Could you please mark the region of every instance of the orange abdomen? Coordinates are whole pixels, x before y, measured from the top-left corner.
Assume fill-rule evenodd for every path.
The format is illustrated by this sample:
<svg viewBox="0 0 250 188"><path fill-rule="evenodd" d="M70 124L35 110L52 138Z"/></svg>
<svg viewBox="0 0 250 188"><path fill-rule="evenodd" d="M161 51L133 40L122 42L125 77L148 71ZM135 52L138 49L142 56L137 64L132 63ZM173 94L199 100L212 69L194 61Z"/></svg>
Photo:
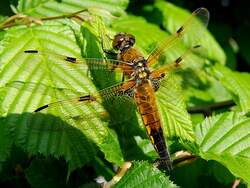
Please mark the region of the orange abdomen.
<svg viewBox="0 0 250 188"><path fill-rule="evenodd" d="M161 127L161 123L159 113L157 109L156 102L156 101L153 88L150 81L146 79L143 83L136 87L135 95L135 99L137 104L138 110L142 118L144 124L146 128L147 133L155 149L159 155L161 160L163 160L167 163L167 167L171 170L171 163L169 154L166 145L163 134L163 131Z"/></svg>

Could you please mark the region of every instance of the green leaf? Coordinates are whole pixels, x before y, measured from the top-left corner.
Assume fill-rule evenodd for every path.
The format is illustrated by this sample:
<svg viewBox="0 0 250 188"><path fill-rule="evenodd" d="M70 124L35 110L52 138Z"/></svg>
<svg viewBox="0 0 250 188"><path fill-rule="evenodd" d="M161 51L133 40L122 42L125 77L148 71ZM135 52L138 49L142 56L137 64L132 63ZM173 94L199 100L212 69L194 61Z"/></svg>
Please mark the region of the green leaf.
<svg viewBox="0 0 250 188"><path fill-rule="evenodd" d="M129 188L133 187L140 188L150 187L151 188L170 188L179 187L172 183L166 175L148 163L144 161L140 162L134 162L132 166L119 182L112 187L116 188L120 188L120 187L124 188L128 187Z"/></svg>
<svg viewBox="0 0 250 188"><path fill-rule="evenodd" d="M128 0L114 0L110 1L104 0L95 1L89 0L80 1L76 0L72 1L73 0L63 0L59 1L53 0L34 0L28 1L24 0L20 0L17 9L22 13L30 16L41 17L52 16L56 16L61 15L65 13L71 13L79 11L87 8L89 9L102 9L106 11L106 14L110 12L111 13L118 16L124 14L124 10L125 10L128 4ZM101 10L98 10L99 14Z"/></svg>
<svg viewBox="0 0 250 188"><path fill-rule="evenodd" d="M203 177L202 176L204 175L204 171L208 170L207 169L206 167L207 163L204 161L206 160L198 159L193 162L187 165L184 165L174 168L173 172L171 174L171 180L173 181L181 187L199 187L200 181L202 181L201 185L202 184L204 183ZM208 179L208 178L209 177L205 178Z"/></svg>
<svg viewBox="0 0 250 188"><path fill-rule="evenodd" d="M3 41L1 41L2 49L0 56L1 71L0 74L2 79L0 81L1 93L0 97L1 101L0 111L2 116L7 116L5 121L9 123L12 121L16 127L14 140L18 144L22 146L25 150L34 154L39 152L45 155L53 154L57 157L64 156L69 163L69 171L82 166L90 161L98 147L104 153L107 160L120 165L123 163L123 159L116 133L107 127L107 122L102 122L98 114L94 109L89 109L85 106L83 110L79 105L78 114L85 114L93 110L92 115L94 120L81 122L76 120L72 122L67 119L60 110L54 113L56 117L48 115L38 114L29 114L17 115L20 113L33 111L38 107L53 101L61 100L84 95L97 90L87 75L87 71L80 71L70 72L70 69L65 69L59 65L52 72L48 71L53 62L46 57L29 55L24 53L24 50L31 49L36 49L53 52L78 57L80 49L76 44L75 34L70 27L61 24L56 22L50 22L41 26L37 26L29 28L21 27L16 27L8 30ZM106 112L101 105L97 105L98 112ZM34 119L36 118L40 119L40 121ZM53 147L50 146L53 142Z"/></svg>
<svg viewBox="0 0 250 188"><path fill-rule="evenodd" d="M215 161L208 161L208 162L200 158L187 165L180 165L173 170L171 174L171 180L173 181L181 187L200 187L205 185L209 187L230 187L231 184L235 181L235 177L228 171L229 170L219 163Z"/></svg>
<svg viewBox="0 0 250 188"><path fill-rule="evenodd" d="M250 174L248 169L250 168L250 119L239 113L230 112L232 113L225 113L212 117L206 119L200 124L196 126L196 141L200 148L200 156L207 160L215 160L219 162L229 169L235 176L243 179L250 184Z"/></svg>
<svg viewBox="0 0 250 188"><path fill-rule="evenodd" d="M208 163L211 169L210 170L211 175L213 175L216 179L219 182L224 184L228 184L228 185L232 183L235 179L235 177L229 172L227 168L226 168L222 165L214 161L210 161L213 163Z"/></svg>
<svg viewBox="0 0 250 188"><path fill-rule="evenodd" d="M141 137L137 136L136 138L135 136L136 143L140 148L143 152L143 153L148 154L146 155L153 159L157 159L157 154L154 149L152 144L151 143L149 139L141 139Z"/></svg>
<svg viewBox="0 0 250 188"><path fill-rule="evenodd" d="M241 73L233 71L223 66L217 64L217 65L213 67L214 74L215 74L223 86L228 90L235 102L240 108L241 111L246 112L250 109L250 84L249 86L250 78L250 74L248 73Z"/></svg>
<svg viewBox="0 0 250 188"><path fill-rule="evenodd" d="M166 131L167 135L171 137L179 137L184 140L188 140L192 142L194 141L194 137L193 128L190 115L187 112L182 93L177 79L168 79L162 83L160 88L156 95L158 103L159 109L163 122L164 131Z"/></svg>
<svg viewBox="0 0 250 188"><path fill-rule="evenodd" d="M90 161L95 154L96 146L81 132L77 129L64 122L58 118L50 115L37 114L23 113L22 115L16 114L9 114L6 118L2 118L6 126L10 129L14 129L14 134L8 136L13 141L10 143L3 143L1 139L1 144L6 144L6 147L12 147L13 142L20 147L31 154L38 154L40 153L46 156L52 155L58 158L62 156L69 162L69 172L70 172L77 168L82 166ZM52 132L51 127L55 128ZM5 152L9 152L6 149ZM40 128L41 130L37 129Z"/></svg>

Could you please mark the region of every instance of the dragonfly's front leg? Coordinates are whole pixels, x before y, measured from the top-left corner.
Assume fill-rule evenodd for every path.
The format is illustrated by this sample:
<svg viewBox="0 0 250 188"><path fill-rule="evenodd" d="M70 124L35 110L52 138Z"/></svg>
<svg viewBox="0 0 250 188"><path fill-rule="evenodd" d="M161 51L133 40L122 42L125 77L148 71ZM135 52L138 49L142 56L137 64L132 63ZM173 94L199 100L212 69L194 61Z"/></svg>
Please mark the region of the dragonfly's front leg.
<svg viewBox="0 0 250 188"><path fill-rule="evenodd" d="M107 55L112 57L112 59L115 58L113 59L117 59L118 53L117 53L112 49L108 49L104 47L104 38L102 34L101 39L101 45L103 52Z"/></svg>
<svg viewBox="0 0 250 188"><path fill-rule="evenodd" d="M117 57L118 53L117 53L112 50L107 49L103 48L103 47L102 45L102 49L105 54L113 57Z"/></svg>

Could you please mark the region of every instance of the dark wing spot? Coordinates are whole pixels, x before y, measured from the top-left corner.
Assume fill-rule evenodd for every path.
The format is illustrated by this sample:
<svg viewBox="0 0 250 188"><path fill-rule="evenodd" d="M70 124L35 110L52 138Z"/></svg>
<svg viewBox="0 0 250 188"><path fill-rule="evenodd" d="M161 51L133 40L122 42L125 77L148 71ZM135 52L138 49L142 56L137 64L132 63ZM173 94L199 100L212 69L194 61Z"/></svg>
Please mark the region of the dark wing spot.
<svg viewBox="0 0 250 188"><path fill-rule="evenodd" d="M43 106L42 106L36 109L34 112L38 112L48 107L50 105L45 105Z"/></svg>
<svg viewBox="0 0 250 188"><path fill-rule="evenodd" d="M193 46L193 48L198 48L202 46L200 45L197 45Z"/></svg>
<svg viewBox="0 0 250 188"><path fill-rule="evenodd" d="M180 33L183 32L184 29L182 25L177 31L176 33L178 34L182 34Z"/></svg>
<svg viewBox="0 0 250 188"><path fill-rule="evenodd" d="M176 59L175 62L177 64L178 64L183 60L182 57L180 57Z"/></svg>
<svg viewBox="0 0 250 188"><path fill-rule="evenodd" d="M72 63L76 63L76 58L72 57L66 57L65 60Z"/></svg>
<svg viewBox="0 0 250 188"><path fill-rule="evenodd" d="M25 50L24 53L38 53L38 50Z"/></svg>
<svg viewBox="0 0 250 188"><path fill-rule="evenodd" d="M79 97L78 101L82 101L91 100L91 96L89 95L85 95L87 96L83 96Z"/></svg>

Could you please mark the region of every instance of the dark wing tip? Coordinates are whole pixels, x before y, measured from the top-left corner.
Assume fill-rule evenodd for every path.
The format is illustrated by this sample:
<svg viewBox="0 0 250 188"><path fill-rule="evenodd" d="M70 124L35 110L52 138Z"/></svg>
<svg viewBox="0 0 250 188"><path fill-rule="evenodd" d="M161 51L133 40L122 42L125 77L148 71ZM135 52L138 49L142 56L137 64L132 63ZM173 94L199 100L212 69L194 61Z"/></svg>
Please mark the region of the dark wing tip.
<svg viewBox="0 0 250 188"><path fill-rule="evenodd" d="M177 34L181 34L179 33L183 32L184 28L182 25L176 32Z"/></svg>
<svg viewBox="0 0 250 188"><path fill-rule="evenodd" d="M67 56L64 60L72 63L76 63L76 59L77 60L75 57L71 57Z"/></svg>
<svg viewBox="0 0 250 188"><path fill-rule="evenodd" d="M43 106L42 106L36 109L34 112L38 112L48 107L50 105L45 105Z"/></svg>
<svg viewBox="0 0 250 188"><path fill-rule="evenodd" d="M199 48L202 46L200 45L197 45L193 46L194 49Z"/></svg>
<svg viewBox="0 0 250 188"><path fill-rule="evenodd" d="M184 59L182 57L178 57L175 61L176 64L178 64Z"/></svg>
<svg viewBox="0 0 250 188"><path fill-rule="evenodd" d="M203 7L197 9L191 14L195 15L199 15L198 16L204 24L206 27L207 25L209 20L210 14L208 10L209 9L207 9Z"/></svg>
<svg viewBox="0 0 250 188"><path fill-rule="evenodd" d="M87 96L80 96L78 100L78 101L82 101L91 100L91 96L89 95L85 95Z"/></svg>
<svg viewBox="0 0 250 188"><path fill-rule="evenodd" d="M38 50L25 50L24 53L38 53Z"/></svg>
<svg viewBox="0 0 250 188"><path fill-rule="evenodd" d="M201 11L203 11L208 12L207 8L203 7L199 7L201 8L198 8L192 13L196 14L200 12Z"/></svg>

